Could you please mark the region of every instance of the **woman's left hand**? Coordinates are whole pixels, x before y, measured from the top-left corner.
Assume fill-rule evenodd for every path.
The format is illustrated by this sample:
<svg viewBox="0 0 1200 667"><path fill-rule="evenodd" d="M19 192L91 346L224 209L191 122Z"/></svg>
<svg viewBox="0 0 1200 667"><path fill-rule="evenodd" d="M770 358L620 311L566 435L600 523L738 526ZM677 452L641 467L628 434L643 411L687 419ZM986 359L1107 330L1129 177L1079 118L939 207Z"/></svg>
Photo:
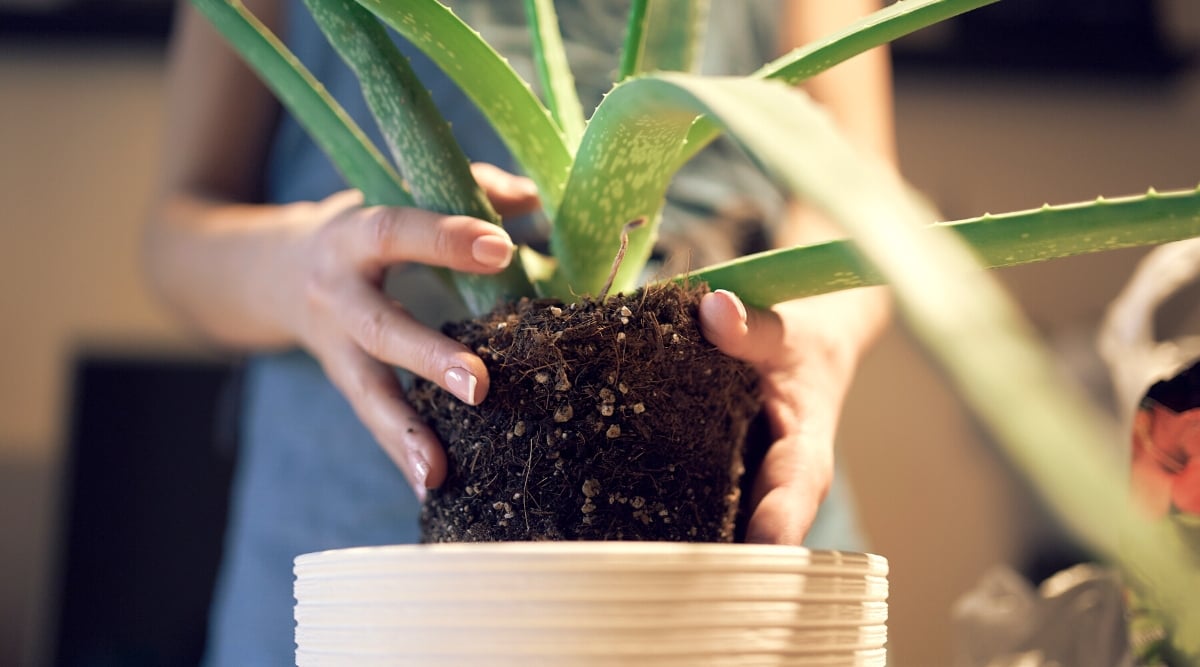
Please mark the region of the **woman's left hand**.
<svg viewBox="0 0 1200 667"><path fill-rule="evenodd" d="M818 508L828 491L833 477L834 440L841 408L863 347L876 335L887 305L877 290L831 294L778 304L769 310L747 309L734 294L720 289L704 296L699 309L703 335L722 352L751 363L761 374L761 391L772 440L748 499L751 512L745 541L799 545L811 527Z"/></svg>

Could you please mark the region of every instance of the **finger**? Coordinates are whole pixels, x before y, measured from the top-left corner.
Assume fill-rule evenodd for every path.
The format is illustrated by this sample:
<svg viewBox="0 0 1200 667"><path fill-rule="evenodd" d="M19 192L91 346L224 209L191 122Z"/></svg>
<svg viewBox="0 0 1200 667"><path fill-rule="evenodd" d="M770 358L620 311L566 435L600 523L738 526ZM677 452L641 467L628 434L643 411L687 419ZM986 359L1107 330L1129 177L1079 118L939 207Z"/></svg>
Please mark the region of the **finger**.
<svg viewBox="0 0 1200 667"><path fill-rule="evenodd" d="M821 499L799 485L788 485L773 489L761 500L752 513L747 525L745 541L749 543L764 544L780 544L798 546L802 544L815 519L817 510Z"/></svg>
<svg viewBox="0 0 1200 667"><path fill-rule="evenodd" d="M514 248L511 239L502 228L482 220L466 216L448 216L420 209L399 207L373 207L354 211L341 217L331 230L337 265L350 264L368 270L378 270L397 263L414 262L472 273L495 273L510 265Z"/></svg>
<svg viewBox="0 0 1200 667"><path fill-rule="evenodd" d="M359 418L392 460L401 470L419 498L424 499L426 489L438 487L446 476L446 464L444 451L436 436L404 399L398 382L392 370L350 345L346 345L337 352L331 363L323 364L332 381L346 398Z"/></svg>
<svg viewBox="0 0 1200 667"><path fill-rule="evenodd" d="M331 309L337 322L361 349L375 359L407 369L437 384L470 405L478 405L488 393L489 381L486 365L463 345L418 322L399 305L368 284L356 281L348 281L343 288L318 294L322 307Z"/></svg>
<svg viewBox="0 0 1200 667"><path fill-rule="evenodd" d="M807 534L814 520L819 506L827 494L832 474L832 462L829 447L818 447L797 437L776 441L769 450L758 475L754 482L751 501L753 510L747 525L746 542L800 545Z"/></svg>
<svg viewBox="0 0 1200 667"><path fill-rule="evenodd" d="M541 206L536 186L531 179L512 174L489 163L473 163L470 168L476 181L484 191L497 212L503 217L517 216L533 212Z"/></svg>
<svg viewBox="0 0 1200 667"><path fill-rule="evenodd" d="M363 204L364 196L361 190L351 188L332 193L319 202L335 209L345 209L353 207L361 207Z"/></svg>
<svg viewBox="0 0 1200 667"><path fill-rule="evenodd" d="M778 315L771 310L748 309L736 295L726 290L716 290L702 297L700 305L700 323L703 336L725 354L753 363L765 362L782 348L783 325Z"/></svg>

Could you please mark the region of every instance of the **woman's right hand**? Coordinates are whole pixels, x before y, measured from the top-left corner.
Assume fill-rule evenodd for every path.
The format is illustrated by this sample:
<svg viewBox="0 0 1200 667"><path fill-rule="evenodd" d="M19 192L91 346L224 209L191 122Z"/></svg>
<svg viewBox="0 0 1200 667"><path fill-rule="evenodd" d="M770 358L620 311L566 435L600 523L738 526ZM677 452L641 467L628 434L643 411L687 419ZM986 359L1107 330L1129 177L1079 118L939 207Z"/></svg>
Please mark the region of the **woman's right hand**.
<svg viewBox="0 0 1200 667"><path fill-rule="evenodd" d="M488 394L489 378L483 362L465 346L416 321L403 306L383 293L383 278L388 267L412 262L478 274L498 273L512 261L513 243L503 228L475 218L397 207L362 207L358 191L343 191L320 201L278 205L248 205L215 201L183 190L165 197L146 233L145 264L157 292L191 325L217 342L244 349L266 349L300 345L314 356L365 426L406 476L418 496L441 483L447 472L442 444L405 401L393 367L403 368L436 383L469 404L478 404ZM472 165L475 177L502 217L526 213L539 206L532 182L489 165Z"/></svg>
<svg viewBox="0 0 1200 667"><path fill-rule="evenodd" d="M275 99L193 7L182 5L170 51L166 117L168 121L158 196L145 236L145 264L153 288L183 319L218 343L242 349L266 349L300 345L314 355L365 425L409 479L418 495L445 478L445 456L435 436L404 402L392 366L400 366L437 383L469 403L479 403L488 391L488 378L482 362L465 347L417 323L381 290L386 268L409 261L475 273L496 273L511 261L512 243L503 229L480 220L404 208L362 207L359 194L345 191L318 202L277 205L240 204L261 198L266 157L279 111ZM489 165L473 165L474 176L502 217L524 213L538 207L533 183ZM269 26L281 27L283 4L275 0L245 0L250 9Z"/></svg>
<svg viewBox="0 0 1200 667"><path fill-rule="evenodd" d="M319 360L329 378L349 402L355 413L404 473L419 497L442 482L446 472L444 451L436 436L406 402L392 367L404 368L437 384L468 404L477 405L488 393L489 377L482 360L465 346L418 322L405 308L382 291L385 272L391 266L410 262L478 274L493 274L510 265L514 244L501 227L467 216L443 215L413 208L362 207L358 191L344 191L310 205L311 230L298 238L296 257L299 289L289 324L298 342ZM536 192L528 179L511 175L491 165L473 165L474 174L502 216L528 212L537 207Z"/></svg>

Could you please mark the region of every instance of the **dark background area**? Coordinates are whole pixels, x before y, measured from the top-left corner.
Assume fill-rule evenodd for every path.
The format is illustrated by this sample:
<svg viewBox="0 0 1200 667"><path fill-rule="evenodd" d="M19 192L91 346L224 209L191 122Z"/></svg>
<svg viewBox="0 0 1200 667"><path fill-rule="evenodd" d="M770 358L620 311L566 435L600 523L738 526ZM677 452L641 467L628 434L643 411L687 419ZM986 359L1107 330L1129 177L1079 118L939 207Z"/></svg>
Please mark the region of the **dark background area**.
<svg viewBox="0 0 1200 667"><path fill-rule="evenodd" d="M52 592L59 604L53 631L51 664L66 667L198 665L206 630L206 616L221 549L236 442L234 426L238 370L232 363L186 359L157 359L91 351L79 357L74 366L71 423L65 464L57 584Z"/></svg>
<svg viewBox="0 0 1200 667"><path fill-rule="evenodd" d="M928 36L902 39L895 43L894 54L898 66L1027 72L1041 74L1092 72L1107 75L1163 76L1179 69L1191 56L1167 42L1160 3L1149 0L1006 0L962 15L937 28L938 38L930 40ZM14 0L0 1L0 38L27 40L62 39L97 41L132 40L164 45L169 32L173 5L165 0L68 0L45 7L24 7Z"/></svg>

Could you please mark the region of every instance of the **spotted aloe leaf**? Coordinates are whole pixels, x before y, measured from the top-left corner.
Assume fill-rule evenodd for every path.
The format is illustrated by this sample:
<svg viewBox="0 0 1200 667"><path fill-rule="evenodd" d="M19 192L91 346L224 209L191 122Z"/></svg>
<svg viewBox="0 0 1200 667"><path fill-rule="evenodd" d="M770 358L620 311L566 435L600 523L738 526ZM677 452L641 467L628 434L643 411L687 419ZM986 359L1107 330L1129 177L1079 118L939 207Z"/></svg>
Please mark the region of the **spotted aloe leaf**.
<svg viewBox="0 0 1200 667"><path fill-rule="evenodd" d="M221 32L228 42L255 71L289 109L314 140L325 152L349 184L362 191L368 204L395 205L413 205L413 199L405 188L399 175L358 126L317 80L266 26L248 11L240 0L193 0L194 6Z"/></svg>
<svg viewBox="0 0 1200 667"><path fill-rule="evenodd" d="M365 99L379 126L392 155L405 177L417 207L443 213L468 215L500 224L501 220L472 176L469 163L429 93L374 15L352 0L305 0L315 21L335 49L356 75ZM501 300L511 300L531 294L533 290L517 256L511 265L498 275L486 276L452 272L451 277L468 308L475 313L487 312Z"/></svg>
<svg viewBox="0 0 1200 667"><path fill-rule="evenodd" d="M644 32L640 72L671 71L694 72L698 69L708 18L710 0L657 0L649 5L646 17L647 27Z"/></svg>
<svg viewBox="0 0 1200 667"><path fill-rule="evenodd" d="M1069 526L1103 555L1114 559L1170 619L1177 648L1194 660L1200 656L1200 611L1192 595L1200 581L1190 553L1174 534L1143 520L1123 494L1112 491L1127 485L1122 465L1104 452L1121 452L1111 421L1054 373L1055 364L998 284L980 267L971 249L945 227L928 225L933 216L885 166L866 160L837 132L830 118L802 94L786 85L751 79L723 79L664 74L633 80L610 93L609 98L654 99L656 117L684 121L694 114L704 114L738 142L765 170L843 227L854 239L857 249L893 287L898 305L912 329L986 426ZM1128 203L1134 210L1179 205L1175 214L1195 223L1200 213L1193 193L1151 197ZM1119 236L1119 226L1094 237L1088 245L1109 246L1111 234ZM1110 210L1094 204L1092 214L1102 217Z"/></svg>
<svg viewBox="0 0 1200 667"><path fill-rule="evenodd" d="M313 18L331 44L357 77L365 100L381 131L393 159L400 167L418 206L438 212L467 214L496 223L501 221L471 174L468 161L455 140L449 126L408 62L373 15L351 0L304 0Z"/></svg>
<svg viewBox="0 0 1200 667"><path fill-rule="evenodd" d="M708 14L709 0L633 0L627 20L627 26L616 81L620 82L632 76L657 71L693 71L697 66Z"/></svg>
<svg viewBox="0 0 1200 667"><path fill-rule="evenodd" d="M631 234L626 257L612 289L627 292L637 284L656 237L659 216L669 181L689 158L720 133L715 122L698 114L692 120L655 118L649 101L622 94L614 101L614 93L629 82L623 82L601 103L586 129L552 230L551 249L560 266L555 281L564 299L573 294L593 294L605 281L625 222L643 217L652 223ZM776 78L794 83L892 39L996 0L904 0L858 21L829 38L779 59L759 72L759 78Z"/></svg>
<svg viewBox="0 0 1200 667"><path fill-rule="evenodd" d="M497 52L448 8L435 0L357 0L364 6L432 59L464 92L483 113L523 170L538 185L544 210L553 220L570 168L573 153L549 111L535 95L530 87Z"/></svg>
<svg viewBox="0 0 1200 667"><path fill-rule="evenodd" d="M557 261L562 284L568 285L566 294L596 294L608 279L613 258L621 244L621 233L625 223L640 218L652 222L629 234L627 252L613 283L614 292L628 291L635 287L650 253L667 186L675 171L675 158L695 117L684 110L665 111L656 99L624 93L625 88L641 80L633 79L615 87L606 97L590 120L571 173L551 236L551 252Z"/></svg>

